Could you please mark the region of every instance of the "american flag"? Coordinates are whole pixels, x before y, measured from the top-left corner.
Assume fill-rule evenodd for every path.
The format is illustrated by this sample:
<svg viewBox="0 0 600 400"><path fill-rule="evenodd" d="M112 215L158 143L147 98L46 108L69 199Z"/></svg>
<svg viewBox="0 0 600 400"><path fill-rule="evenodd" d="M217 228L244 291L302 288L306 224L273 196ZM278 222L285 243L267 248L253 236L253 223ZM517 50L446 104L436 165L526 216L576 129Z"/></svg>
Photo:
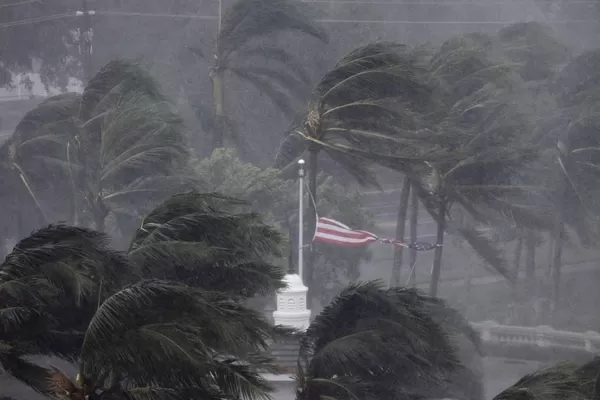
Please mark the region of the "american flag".
<svg viewBox="0 0 600 400"><path fill-rule="evenodd" d="M367 245L379 239L375 234L366 231L354 230L339 221L327 218L318 218L316 233L315 232L314 241L324 243L338 245L346 247L358 247Z"/></svg>
<svg viewBox="0 0 600 400"><path fill-rule="evenodd" d="M347 247L358 247L365 246L376 241L412 249L418 251L429 251L443 245L423 242L418 242L406 243L402 241L387 239L383 239L372 233L367 231L355 230L340 222L329 218L318 218L317 227L313 241Z"/></svg>

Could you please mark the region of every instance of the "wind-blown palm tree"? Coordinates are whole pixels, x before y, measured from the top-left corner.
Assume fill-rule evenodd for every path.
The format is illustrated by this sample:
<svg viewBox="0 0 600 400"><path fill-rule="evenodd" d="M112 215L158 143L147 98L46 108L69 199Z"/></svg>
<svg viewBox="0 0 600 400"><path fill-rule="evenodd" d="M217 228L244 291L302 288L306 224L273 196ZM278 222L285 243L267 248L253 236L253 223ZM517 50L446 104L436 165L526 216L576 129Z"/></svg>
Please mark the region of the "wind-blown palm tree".
<svg viewBox="0 0 600 400"><path fill-rule="evenodd" d="M269 263L279 255L280 235L254 214L243 212L244 203L224 196L187 193L176 196L155 208L144 220L134 239L129 253L123 254L111 249L104 234L86 229L60 225L44 228L19 242L0 267L0 366L11 375L42 393L67 390L73 398L95 391L120 398L136 395L151 398L160 394L178 396L201 396L264 397L269 388L257 373L273 368L265 355L266 341L280 329L273 329L262 317L242 305L245 298L283 288L283 270ZM79 362L82 381L69 383L59 371L51 372L26 359L31 354L59 357ZM162 277L162 281L151 280L125 287L129 282L138 280L141 274ZM51 388L46 385L49 374L54 376L56 386Z"/></svg>
<svg viewBox="0 0 600 400"><path fill-rule="evenodd" d="M343 291L312 322L301 341L297 398L310 400L319 398L346 399L372 399L404 397L411 398L443 398L478 399L482 395L479 377L465 368L460 359L454 340L458 336L464 335L478 349L479 339L466 320L442 301L427 296L414 289L394 288L384 289L382 283L368 282L348 287Z"/></svg>
<svg viewBox="0 0 600 400"><path fill-rule="evenodd" d="M219 21L218 31L213 53L210 75L213 91L213 111L212 119L201 106L196 108L200 111L200 119L204 121L212 137L212 149L222 147L226 138L242 146L245 142L241 132L237 132L231 119L226 116L225 105L225 75L230 74L252 85L260 92L270 98L274 105L289 117L294 113L292 97L305 97L310 78L292 54L284 49L260 42L264 37L286 31L296 31L323 41L327 39L322 30L315 26L306 10L301 4L287 0L238 0ZM199 57L205 58L205 50L197 46L190 48ZM275 62L278 66L268 65L257 65L257 61L262 59Z"/></svg>
<svg viewBox="0 0 600 400"><path fill-rule="evenodd" d="M141 268L145 276L182 282L195 287L227 293L233 296L251 297L258 294L265 295L285 287L283 282L284 270L275 263L281 256L282 236L277 230L263 222L259 214L246 211L245 202L214 193L204 194L190 192L173 196L150 212L143 220L132 241L128 253L132 262Z"/></svg>
<svg viewBox="0 0 600 400"><path fill-rule="evenodd" d="M437 131L440 145L453 155L453 159L431 160L427 163L430 170L426 180L418 179L420 196L426 208L437 222L437 243L441 245L448 221L447 216L453 203L478 221L498 222L500 215L523 211L505 204L501 201L507 192L521 190L512 181L515 172L532 160L535 154L518 140L527 132L528 122L524 114L513 104L521 89L520 81L508 62L494 53L493 39L487 35L473 34L447 40L430 59L430 74L436 88L437 105L432 128ZM482 258L508 279L512 278L500 251L483 235L471 227L458 226L454 229L460 233ZM440 273L443 247L439 246L435 251L430 294L436 295Z"/></svg>
<svg viewBox="0 0 600 400"><path fill-rule="evenodd" d="M600 388L598 378L600 370L600 359L596 358L586 363L582 364L575 362L563 362L540 370L534 373L524 376L512 386L494 397L494 400L531 400L535 399L546 400L563 399L592 400L597 398Z"/></svg>
<svg viewBox="0 0 600 400"><path fill-rule="evenodd" d="M307 114L293 126L281 145L276 165L281 168L288 165L306 151L308 155L309 187L312 194L316 194L316 180L318 169L318 155L321 150L363 184L377 185L377 181L369 166L374 162L385 165L427 159L427 155L419 154L425 147L419 145L426 135L417 133L420 126L418 111L423 111L429 107L430 90L426 82L426 69L421 52L400 44L386 42L372 44L356 49L344 57L321 80L316 87ZM314 232L316 211L313 206L308 232ZM310 286L310 258L307 267L306 283ZM433 145L425 151L434 153L436 149Z"/></svg>
<svg viewBox="0 0 600 400"><path fill-rule="evenodd" d="M74 359L83 340L83 333L98 304L120 287L136 276L126 257L108 247L109 238L103 234L83 228L55 225L38 230L19 242L0 266L0 368L12 376L42 393L49 393L46 385L47 371L26 358L31 355L58 356L68 359Z"/></svg>
<svg viewBox="0 0 600 400"><path fill-rule="evenodd" d="M62 202L66 199L71 211L70 215L53 215L53 219L67 220L77 224L92 222L97 230L104 231L107 217L125 218L137 215L131 204L142 205L164 199L165 192L169 194L188 183L180 174L187 156L181 119L173 112L153 79L137 65L126 61L118 60L109 63L90 80L82 95L70 93L52 97L24 116L10 141L4 146L9 165L19 176L42 216L46 214L37 193L44 190L52 197L43 204Z"/></svg>
<svg viewBox="0 0 600 400"><path fill-rule="evenodd" d="M205 398L212 399L226 398L267 399L270 387L259 372L274 370L269 358L265 356L272 328L262 316L229 299L227 295L214 291L207 291L172 282L151 280L141 282L123 289L110 297L100 305L87 327L77 360L79 373L74 383L63 373L55 368L51 375L50 388L55 395L75 400L90 398L125 399L129 398L150 399L164 398L181 399Z"/></svg>

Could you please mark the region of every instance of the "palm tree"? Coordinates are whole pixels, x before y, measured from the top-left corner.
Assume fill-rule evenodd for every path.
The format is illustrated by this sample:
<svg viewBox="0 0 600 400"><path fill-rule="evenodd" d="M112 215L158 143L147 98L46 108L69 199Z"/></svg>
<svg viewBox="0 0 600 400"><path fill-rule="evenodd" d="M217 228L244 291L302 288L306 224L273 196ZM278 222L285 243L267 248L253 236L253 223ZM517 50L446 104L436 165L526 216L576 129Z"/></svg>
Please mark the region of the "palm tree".
<svg viewBox="0 0 600 400"><path fill-rule="evenodd" d="M155 398L159 395L233 397L265 397L269 388L258 372L273 370L270 360L265 354L268 339L281 330L270 326L259 314L244 307L242 299L284 288L283 271L269 262L277 257L281 238L276 231L261 221L259 215L243 212L244 204L231 198L214 194L205 195L187 193L176 196L155 208L144 220L127 255L111 249L106 235L92 230L61 225L44 228L21 240L0 267L0 367L11 375L42 393L68 394L72 398L100 391L105 396L133 396ZM72 383L59 371L49 371L26 359L31 354L60 357L78 362L82 378ZM127 287L129 282L138 281L140 274L159 275L169 281L148 280ZM53 377L54 387L47 387L48 375Z"/></svg>
<svg viewBox="0 0 600 400"><path fill-rule="evenodd" d="M381 282L367 282L350 286L340 293L312 322L301 341L299 358L298 399L316 399L321 398L344 399L355 398L368 399L406 397L478 399L482 395L480 379L465 367L461 361L454 340L458 337L465 337L478 350L479 339L466 320L442 301L427 296L414 289L394 288L384 289Z"/></svg>
<svg viewBox="0 0 600 400"><path fill-rule="evenodd" d="M238 144L244 144L244 139L241 133L235 131L232 120L227 118L225 108L225 80L228 73L252 85L260 92L268 96L275 106L289 117L294 111L291 99L295 97L304 97L309 81L309 77L292 54L281 48L261 43L256 40L272 34L288 31L296 31L326 41L326 36L322 31L314 26L307 12L299 3L286 0L238 0L225 14L222 19L219 13L219 26L213 53L210 75L213 91L213 112L212 118L201 107L197 107L201 120L204 120L212 136L212 149L222 147L227 138ZM191 47L191 52L204 59L205 53L201 47ZM255 64L260 58L276 62L278 66Z"/></svg>
<svg viewBox="0 0 600 400"><path fill-rule="evenodd" d="M236 296L250 297L268 294L285 287L283 280L285 271L275 263L281 256L282 236L277 230L263 222L260 215L247 211L245 202L214 193L208 194L189 192L174 196L156 207L144 218L131 243L128 254L131 261L142 269L144 276L177 281L208 290L214 290Z"/></svg>
<svg viewBox="0 0 600 400"><path fill-rule="evenodd" d="M129 398L152 399L168 397L182 399L202 398L215 399L223 398L268 399L269 385L260 375L261 371L273 370L270 359L265 356L272 328L262 316L229 299L228 295L215 291L207 291L172 282L147 280L122 289L104 301L97 310L86 329L77 359L79 373L75 383L57 368L52 370L49 388L56 396L79 400L91 397L124 399Z"/></svg>
<svg viewBox="0 0 600 400"><path fill-rule="evenodd" d="M171 109L154 80L136 64L118 59L107 64L89 82L82 95L70 93L52 97L24 116L4 150L9 163L19 176L42 216L46 214L38 193L45 190L53 196L43 204L66 201L70 208L70 215L61 215L52 219L65 219L77 224L93 223L97 230L104 231L107 217L130 218L139 216L133 205L145 207L189 183L180 176L187 156L182 121Z"/></svg>
<svg viewBox="0 0 600 400"><path fill-rule="evenodd" d="M563 362L540 370L534 373L524 376L512 386L494 397L494 400L529 400L536 399L547 400L562 399L566 398L584 400L592 400L597 398L599 389L598 381L600 362L600 358L596 358L584 364L573 362Z"/></svg>
<svg viewBox="0 0 600 400"><path fill-rule="evenodd" d="M414 160L427 159L430 155L419 154L425 146L419 146L426 135L417 131L420 125L418 111L423 111L429 107L430 90L425 81L426 66L421 52L400 44L386 42L367 45L356 49L341 59L321 80L316 87L306 115L293 126L281 146L276 164L283 168L306 151L308 155L309 187L311 193L316 194L316 180L318 168L318 154L322 151L357 179L359 183L377 186L377 180L369 167L374 162L384 165L394 164L405 164ZM309 232L315 231L316 211L312 206L312 214L309 218ZM310 286L310 258L308 259L306 282ZM425 151L435 153L436 148L432 146Z"/></svg>
<svg viewBox="0 0 600 400"><path fill-rule="evenodd" d="M520 92L520 81L515 77L510 65L502 58L498 58L494 52L492 38L478 33L447 40L430 59L430 72L436 88L437 107L433 116L439 142L455 158L442 160L433 159L428 162L429 172L424 179L418 179L420 197L427 210L437 222L437 244L442 245L448 221L446 217L452 205L459 208L476 220L487 223L498 222L503 214L522 213L526 212L502 201L507 192L523 190L514 184L513 175L535 157L535 153L523 146L519 139L527 132L528 122L523 113L513 104ZM451 228L460 233L482 258L508 279L513 280L500 251L482 234L468 226L456 226ZM443 247L439 246L435 251L430 293L435 296L440 275Z"/></svg>
<svg viewBox="0 0 600 400"><path fill-rule="evenodd" d="M583 244L589 244L591 238L597 236L598 209L595 200L599 194L597 182L600 162L598 155L599 142L596 127L599 121L598 115L595 111L600 103L600 91L597 83L598 73L591 65L600 59L600 49L583 53L566 65L556 78L554 90L561 112L549 121L553 129L546 129L544 142L555 148L552 154L552 164L559 178L554 180L552 188L554 192L554 228L552 236L553 241L552 268L553 283L551 292L554 308L559 300L560 277L563 242L566 234L565 225L569 224L574 228Z"/></svg>
<svg viewBox="0 0 600 400"><path fill-rule="evenodd" d="M20 241L0 266L0 369L43 394L48 392L46 385L47 371L25 357L30 355L59 356L69 360L75 358L83 339L83 332L99 303L136 275L125 257L108 246L109 238L101 233L82 228L70 227L62 225L52 225L35 232Z"/></svg>

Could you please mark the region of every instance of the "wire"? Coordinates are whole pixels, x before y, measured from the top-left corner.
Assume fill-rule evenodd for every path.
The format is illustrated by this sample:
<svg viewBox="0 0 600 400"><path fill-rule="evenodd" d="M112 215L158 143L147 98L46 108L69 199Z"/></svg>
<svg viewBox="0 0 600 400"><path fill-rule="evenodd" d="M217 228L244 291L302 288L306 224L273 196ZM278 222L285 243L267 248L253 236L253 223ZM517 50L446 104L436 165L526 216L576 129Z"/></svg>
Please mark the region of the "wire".
<svg viewBox="0 0 600 400"><path fill-rule="evenodd" d="M151 13L131 12L109 11L96 11L96 15L104 15L127 16L134 16L157 17L185 18L193 19L212 20L216 20L219 18L216 16L209 16L189 14L179 14L157 13Z"/></svg>
<svg viewBox="0 0 600 400"><path fill-rule="evenodd" d="M40 0L26 0L18 2L6 4L0 4L0 8L15 6L19 5L32 3L41 2Z"/></svg>
<svg viewBox="0 0 600 400"><path fill-rule="evenodd" d="M46 16L27 19L15 21L7 23L0 24L0 29L29 24L41 22L75 16L75 13L64 13L66 14L61 14Z"/></svg>
<svg viewBox="0 0 600 400"><path fill-rule="evenodd" d="M322 23L353 23L376 24L424 24L431 25L435 24L456 25L460 24L467 25L484 25L488 24L493 25L509 25L520 21L512 21L508 20L498 21L438 21L384 20L363 20L329 19L317 19L314 21ZM104 11L96 11L97 15L139 16L152 17L179 18L184 18L208 20L217 20L218 16L211 16L187 14L150 13L132 12ZM551 21L550 24L588 23L599 23L594 19L586 19L584 20L573 20ZM364 2L365 5L370 2Z"/></svg>

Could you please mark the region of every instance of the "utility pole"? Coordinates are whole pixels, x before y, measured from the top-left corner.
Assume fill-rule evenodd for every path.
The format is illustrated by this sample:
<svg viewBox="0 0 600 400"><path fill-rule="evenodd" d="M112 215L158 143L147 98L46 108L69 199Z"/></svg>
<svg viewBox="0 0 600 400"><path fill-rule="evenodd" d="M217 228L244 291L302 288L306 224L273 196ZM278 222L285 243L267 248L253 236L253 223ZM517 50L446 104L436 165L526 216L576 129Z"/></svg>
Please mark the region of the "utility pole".
<svg viewBox="0 0 600 400"><path fill-rule="evenodd" d="M76 12L76 16L81 17L81 24L79 30L79 43L83 73L83 77L84 85L87 84L92 75L92 41L93 37L92 16L95 15L95 11L88 8L87 0L82 0L82 9Z"/></svg>

